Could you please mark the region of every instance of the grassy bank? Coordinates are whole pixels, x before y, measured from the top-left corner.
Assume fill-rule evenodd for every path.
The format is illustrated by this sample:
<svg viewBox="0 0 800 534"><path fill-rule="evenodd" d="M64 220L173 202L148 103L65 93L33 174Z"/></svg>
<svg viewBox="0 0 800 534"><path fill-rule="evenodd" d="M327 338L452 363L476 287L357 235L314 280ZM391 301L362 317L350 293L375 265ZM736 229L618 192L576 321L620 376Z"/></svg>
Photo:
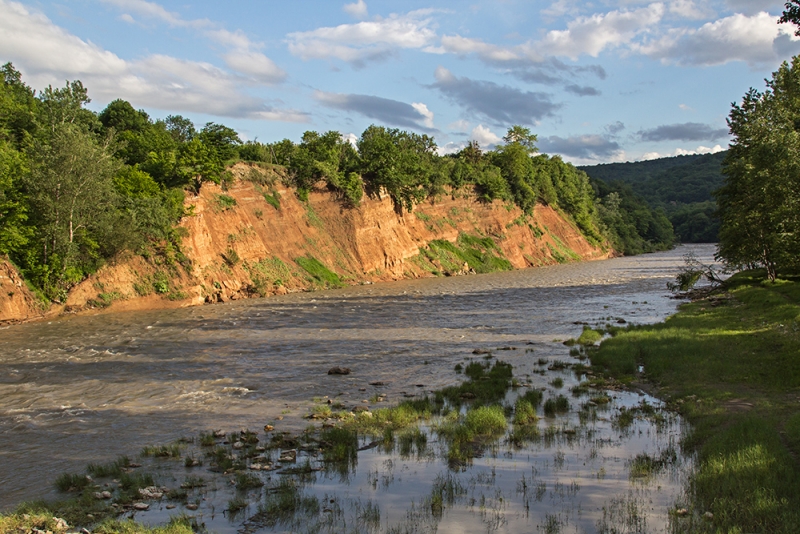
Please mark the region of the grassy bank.
<svg viewBox="0 0 800 534"><path fill-rule="evenodd" d="M695 532L800 532L800 279L792 278L770 283L763 282L763 273L752 271L738 274L728 280L721 290L706 298L683 306L679 313L659 325L630 327L604 342L592 355L592 363L619 379L630 382L642 380L654 386L658 396L667 400L687 417L694 427L682 444L685 450L697 453L698 465L689 485L687 515L675 521L680 530Z"/></svg>

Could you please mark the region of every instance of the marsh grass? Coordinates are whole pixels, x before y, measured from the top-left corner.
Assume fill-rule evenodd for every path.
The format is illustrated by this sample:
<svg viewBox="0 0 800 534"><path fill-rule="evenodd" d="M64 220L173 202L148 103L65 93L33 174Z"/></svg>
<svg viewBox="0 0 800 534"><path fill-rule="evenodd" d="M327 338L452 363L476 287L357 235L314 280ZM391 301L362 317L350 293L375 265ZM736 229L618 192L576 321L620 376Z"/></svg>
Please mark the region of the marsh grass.
<svg viewBox="0 0 800 534"><path fill-rule="evenodd" d="M76 491L81 490L86 487L91 483L91 480L82 474L67 473L63 473L56 478L55 483L56 488L61 492Z"/></svg>
<svg viewBox="0 0 800 534"><path fill-rule="evenodd" d="M570 406L568 399L564 395L560 395L555 398L550 398L546 400L543 407L544 413L547 417L554 417L558 414L563 414L569 412Z"/></svg>
<svg viewBox="0 0 800 534"><path fill-rule="evenodd" d="M180 443L174 443L166 445L144 446L140 454L143 457L174 458L178 458L181 457L184 449L184 444Z"/></svg>
<svg viewBox="0 0 800 534"><path fill-rule="evenodd" d="M120 477L125 470L131 466L131 460L126 456L121 456L116 460L106 464L99 464L89 463L87 467L87 473L93 477L97 478Z"/></svg>
<svg viewBox="0 0 800 534"><path fill-rule="evenodd" d="M605 341L591 356L593 364L621 380L632 380L641 364L646 378L660 385L662 394L692 422L692 431L683 441L683 448L697 453L698 463L690 484L690 495L699 511L712 511L713 519L689 527L695 532L800 532L800 466L795 458L800 454L800 421L796 408L796 392L800 386L800 286L796 277L772 283L763 282L763 272L749 271L736 274L724 283L721 289L702 300L682 306L680 312L663 323L650 326L632 326Z"/></svg>

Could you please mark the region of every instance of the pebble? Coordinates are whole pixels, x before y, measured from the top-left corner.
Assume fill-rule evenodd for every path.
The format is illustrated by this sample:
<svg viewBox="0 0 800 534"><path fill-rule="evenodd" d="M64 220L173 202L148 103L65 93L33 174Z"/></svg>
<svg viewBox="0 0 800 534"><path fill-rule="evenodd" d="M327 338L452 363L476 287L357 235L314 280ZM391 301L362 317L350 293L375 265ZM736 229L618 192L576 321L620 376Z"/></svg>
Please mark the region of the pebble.
<svg viewBox="0 0 800 534"><path fill-rule="evenodd" d="M150 505L146 503L141 502L137 502L132 505L132 507L136 510L143 511L148 510Z"/></svg>
<svg viewBox="0 0 800 534"><path fill-rule="evenodd" d="M198 505L196 504L187 504L185 507L186 509L191 511L195 511L198 509Z"/></svg>

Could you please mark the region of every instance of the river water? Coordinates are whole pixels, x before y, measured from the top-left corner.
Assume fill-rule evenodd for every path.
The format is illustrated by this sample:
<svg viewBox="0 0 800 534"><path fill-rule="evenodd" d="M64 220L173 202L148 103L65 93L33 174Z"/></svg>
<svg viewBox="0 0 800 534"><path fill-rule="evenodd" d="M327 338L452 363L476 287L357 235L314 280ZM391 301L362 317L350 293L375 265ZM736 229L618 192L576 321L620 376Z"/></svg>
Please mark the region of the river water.
<svg viewBox="0 0 800 534"><path fill-rule="evenodd" d="M703 262L712 261L712 245L692 245L662 253L477 276L413 280L175 310L79 316L0 329L0 509L8 509L25 499L56 497L51 483L60 472L79 472L90 462L110 461L122 454L135 455L145 445L164 443L205 430L261 429L268 422L279 430L298 431L306 427L309 409L326 397L348 406L378 406L378 391L390 403L461 382L453 367L472 358L474 349L516 348L494 355L514 366L514 374L547 391L545 396L567 391L580 380L568 372L539 374L538 359L573 361L562 341L580 335L582 324L654 323L673 313L678 303L665 288L683 264L683 256L690 251ZM629 480L630 459L642 452L656 453L677 444L682 426L676 418L658 429L643 421L620 433L602 413L580 440L555 441L521 453L498 449L476 461L476 470L460 475L470 497L437 521L439 531L528 531L549 521L565 531L593 531L588 527L634 500L649 510L649 528L659 532L667 522L667 509L679 498L686 470L674 469L655 484L644 485ZM347 485L356 497L381 503L381 524L386 527L412 515L408 510L420 477L447 471L435 457L411 462L373 451L362 455L357 472ZM523 511L508 495L526 487L549 482L547 493ZM617 392L611 410L641 402L640 394ZM332 494L338 484L320 478L314 491ZM232 522L225 528L206 512L205 524L215 530L237 529ZM577 421L577 408L561 420L541 425L568 425ZM331 376L326 372L335 365L352 369L350 376ZM500 488L507 496L487 496L488 488ZM560 389L550 384L557 375L565 382ZM382 486L376 480L406 480ZM507 490L496 478L506 479Z"/></svg>

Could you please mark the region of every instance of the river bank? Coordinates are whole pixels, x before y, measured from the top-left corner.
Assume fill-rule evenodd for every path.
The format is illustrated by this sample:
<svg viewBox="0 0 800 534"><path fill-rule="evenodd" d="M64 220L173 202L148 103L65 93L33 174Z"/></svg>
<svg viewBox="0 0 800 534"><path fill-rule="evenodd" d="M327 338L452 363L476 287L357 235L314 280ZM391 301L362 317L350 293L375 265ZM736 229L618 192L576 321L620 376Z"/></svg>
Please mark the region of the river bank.
<svg viewBox="0 0 800 534"><path fill-rule="evenodd" d="M690 505L685 520L687 530L694 532L800 532L800 350L800 281L795 277L767 284L761 272L744 272L733 276L718 290L692 303L683 305L678 313L661 324L632 327L605 341L592 357L592 363L617 378L629 382L645 380L652 385L657 395L687 418L693 429L682 441L683 450L697 455L698 464L690 479Z"/></svg>

